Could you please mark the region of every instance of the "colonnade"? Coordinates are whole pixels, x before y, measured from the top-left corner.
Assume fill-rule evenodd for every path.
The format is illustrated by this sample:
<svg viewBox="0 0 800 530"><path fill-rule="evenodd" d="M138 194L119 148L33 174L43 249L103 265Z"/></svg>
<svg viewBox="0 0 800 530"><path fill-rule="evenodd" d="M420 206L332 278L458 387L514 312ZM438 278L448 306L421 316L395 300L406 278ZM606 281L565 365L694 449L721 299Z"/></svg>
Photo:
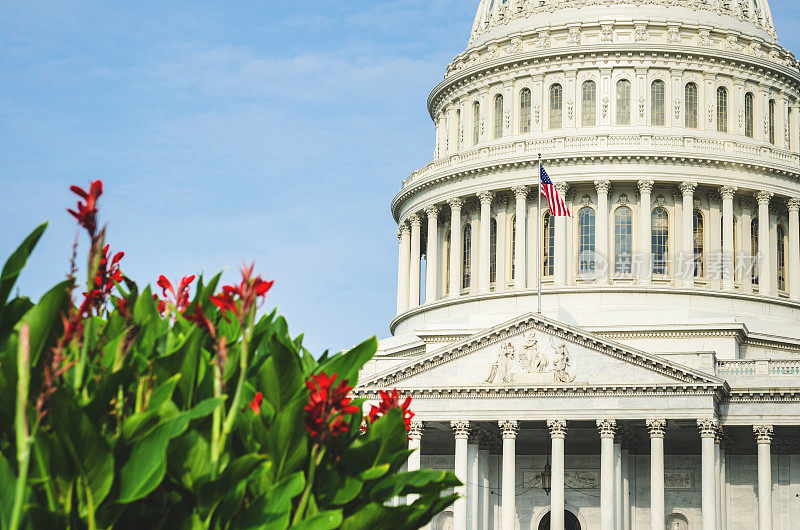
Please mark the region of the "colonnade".
<svg viewBox="0 0 800 530"><path fill-rule="evenodd" d="M636 259L631 268L614 269L620 258L619 238L613 212L627 201L627 195L619 196L611 204L612 181L601 179L591 183L555 184L575 215L585 206L593 210L591 231L584 236L591 239L592 276L577 270L580 236L576 220L558 216L545 234L543 217L548 205L543 200L541 213L536 199L537 187L515 186L508 190L482 190L470 196L453 197L440 204L430 204L419 212L411 213L399 225L399 249L397 306L398 314L442 298L536 288L537 267L547 260L543 273L546 288L582 284L609 285L623 283L670 285L685 288L700 284L709 288L786 297L800 302L800 197L776 197L769 191L740 190L735 186L702 186L709 205L702 207L703 223L699 237L705 237L702 278L694 273L698 228L694 217L700 197L697 182L659 183L645 179L634 182L613 182L614 187L628 188L639 196L636 204L627 204L632 214L629 257ZM663 270L657 263L663 256L653 254L661 226L652 226L653 210L663 206L668 214ZM424 253L426 265L424 302L421 298L420 263ZM464 227L470 225L469 249L464 246ZM586 191L594 193L595 201L586 193L580 203L575 196ZM664 191L672 194L673 202L665 204ZM751 234L752 220L758 220L756 233ZM423 223L428 234L423 243ZM750 273L752 267L758 268L755 276ZM736 198L739 208L735 216ZM606 266L596 266L603 260ZM750 252L755 244L756 254Z"/></svg>
<svg viewBox="0 0 800 530"><path fill-rule="evenodd" d="M455 439L454 472L464 485L455 490L460 495L453 508L455 530L483 530L489 528L488 450L481 449L471 434L471 421L459 420L450 422ZM600 530L630 530L632 526L630 488L629 450L622 445L619 426L614 418L595 419L600 439ZM727 506L723 488L726 483L726 452L722 444L723 430L716 418L696 419L701 442L701 505L703 530L727 530ZM515 420L500 420L498 424L502 439L502 466L501 475L500 530L514 530L516 517L516 441L520 423ZM665 508L664 440L667 422L664 418L645 419L650 439L650 528L664 528L666 516ZM551 483L550 500L551 530L564 530L565 457L564 442L567 435L567 421L563 419L547 420L551 443ZM772 530L772 490L771 445L774 428L770 425L753 425L758 449L758 530ZM423 430L423 422L414 420L409 436L409 448L419 449ZM420 468L419 450L407 461L409 472Z"/></svg>

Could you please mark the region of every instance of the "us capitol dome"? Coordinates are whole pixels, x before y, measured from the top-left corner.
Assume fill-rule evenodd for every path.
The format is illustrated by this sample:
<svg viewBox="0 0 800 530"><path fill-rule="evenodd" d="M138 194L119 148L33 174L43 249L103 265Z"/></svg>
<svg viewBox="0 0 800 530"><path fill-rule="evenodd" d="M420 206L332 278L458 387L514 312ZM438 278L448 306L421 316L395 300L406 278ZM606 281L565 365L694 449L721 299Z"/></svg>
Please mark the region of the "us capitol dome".
<svg viewBox="0 0 800 530"><path fill-rule="evenodd" d="M800 123L800 68L793 54L780 45L767 0L480 0L466 49L455 57L426 101L435 130L432 162L409 173L391 203L399 240L397 313L375 359L363 371L356 393L371 400L379 389L396 388L413 397L415 413L408 466L454 470L463 483L458 502L431 522L432 530L726 529L800 529ZM539 200L539 158L572 216L551 216L546 199Z"/></svg>

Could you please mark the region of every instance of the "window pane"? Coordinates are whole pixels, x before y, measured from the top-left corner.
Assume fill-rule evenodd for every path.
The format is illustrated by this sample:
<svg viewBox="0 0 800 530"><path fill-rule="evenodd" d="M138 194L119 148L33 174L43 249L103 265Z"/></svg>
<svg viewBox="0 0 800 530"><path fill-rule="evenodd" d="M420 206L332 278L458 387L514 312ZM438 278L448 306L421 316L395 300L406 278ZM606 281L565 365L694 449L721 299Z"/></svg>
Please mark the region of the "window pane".
<svg viewBox="0 0 800 530"><path fill-rule="evenodd" d="M561 85L557 84L551 86L550 90L549 113L549 123L550 129L560 129L562 126L562 97L563 97Z"/></svg>
<svg viewBox="0 0 800 530"><path fill-rule="evenodd" d="M444 259L442 265L443 269L444 283L443 289L445 295L449 294L450 280L450 271L451 249L451 232L447 230L445 237L445 245Z"/></svg>
<svg viewBox="0 0 800 530"><path fill-rule="evenodd" d="M516 242L516 216L513 215L511 225L511 274L510 276L511 280L515 280L515 264Z"/></svg>
<svg viewBox="0 0 800 530"><path fill-rule="evenodd" d="M693 243L694 265L694 277L700 277L704 276L704 226L702 213L698 210L693 211Z"/></svg>
<svg viewBox="0 0 800 530"><path fill-rule="evenodd" d="M754 285L758 285L758 249L759 245L758 238L758 219L753 219L751 223L751 252L753 268L751 272L752 276L752 282Z"/></svg>
<svg viewBox="0 0 800 530"><path fill-rule="evenodd" d="M495 218L490 218L490 253L489 276L490 282L496 282L497 265L497 222Z"/></svg>
<svg viewBox="0 0 800 530"><path fill-rule="evenodd" d="M622 80L617 83L617 96L616 121L617 125L631 125L631 85L629 81L625 80Z"/></svg>
<svg viewBox="0 0 800 530"><path fill-rule="evenodd" d="M554 247L555 225L553 218L549 211L543 215L543 248L542 271L542 276L553 276L554 272Z"/></svg>
<svg viewBox="0 0 800 530"><path fill-rule="evenodd" d="M745 96L745 135L750 138L754 138L754 97L752 93L747 93Z"/></svg>
<svg viewBox="0 0 800 530"><path fill-rule="evenodd" d="M769 104L768 112L769 128L769 142L773 144L777 143L776 142L775 131L775 101L770 99Z"/></svg>
<svg viewBox="0 0 800 530"><path fill-rule="evenodd" d="M582 90L582 126L596 126L596 84L592 81L587 81L583 83Z"/></svg>
<svg viewBox="0 0 800 530"><path fill-rule="evenodd" d="M782 225L778 225L777 230L777 273L778 289L782 291L786 291L785 258L785 232Z"/></svg>
<svg viewBox="0 0 800 530"><path fill-rule="evenodd" d="M685 128L698 128L698 89L696 84L692 83L688 83L685 88Z"/></svg>
<svg viewBox="0 0 800 530"><path fill-rule="evenodd" d="M521 90L520 97L520 133L526 133L530 132L531 122L531 92L528 88Z"/></svg>
<svg viewBox="0 0 800 530"><path fill-rule="evenodd" d="M578 226L579 246L578 250L579 264L579 274L585 274L593 273L595 269L595 213L593 209L588 207L584 207L578 213Z"/></svg>
<svg viewBox="0 0 800 530"><path fill-rule="evenodd" d="M502 137L503 131L503 99L502 95L496 95L494 102L494 138L497 139Z"/></svg>
<svg viewBox="0 0 800 530"><path fill-rule="evenodd" d="M665 126L665 83L660 80L655 80L651 86L651 117L652 125L657 126Z"/></svg>
<svg viewBox="0 0 800 530"><path fill-rule="evenodd" d="M668 251L669 231L668 214L666 209L662 207L657 207L652 211L651 218L651 250L653 262L652 267L652 273L659 275L667 274L668 268Z"/></svg>
<svg viewBox="0 0 800 530"><path fill-rule="evenodd" d="M467 224L463 229L462 272L462 289L470 288L471 266L471 225Z"/></svg>
<svg viewBox="0 0 800 530"><path fill-rule="evenodd" d="M717 91L717 132L728 133L728 95L726 87L719 87Z"/></svg>
<svg viewBox="0 0 800 530"><path fill-rule="evenodd" d="M632 213L629 208L624 206L616 209L615 214L615 274L620 275L631 274L632 270Z"/></svg>

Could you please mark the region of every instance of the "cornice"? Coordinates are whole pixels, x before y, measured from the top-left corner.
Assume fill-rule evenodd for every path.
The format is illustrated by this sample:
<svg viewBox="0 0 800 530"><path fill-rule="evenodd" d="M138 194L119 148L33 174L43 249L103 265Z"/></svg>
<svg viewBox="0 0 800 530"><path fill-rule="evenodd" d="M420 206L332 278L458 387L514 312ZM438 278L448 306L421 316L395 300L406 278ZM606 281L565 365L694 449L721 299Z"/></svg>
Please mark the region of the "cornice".
<svg viewBox="0 0 800 530"><path fill-rule="evenodd" d="M768 388L764 389L744 388L731 388L729 396L729 403L775 403L800 402L800 388Z"/></svg>
<svg viewBox="0 0 800 530"><path fill-rule="evenodd" d="M614 397L635 395L652 397L697 396L718 396L721 386L714 384L667 384L665 385L604 385L540 386L480 387L475 386L463 387L402 387L403 395L410 395L414 400L425 399L470 398L475 399L520 397L590 397L599 396ZM383 387L372 386L355 388L351 393L354 397L370 398L378 396Z"/></svg>

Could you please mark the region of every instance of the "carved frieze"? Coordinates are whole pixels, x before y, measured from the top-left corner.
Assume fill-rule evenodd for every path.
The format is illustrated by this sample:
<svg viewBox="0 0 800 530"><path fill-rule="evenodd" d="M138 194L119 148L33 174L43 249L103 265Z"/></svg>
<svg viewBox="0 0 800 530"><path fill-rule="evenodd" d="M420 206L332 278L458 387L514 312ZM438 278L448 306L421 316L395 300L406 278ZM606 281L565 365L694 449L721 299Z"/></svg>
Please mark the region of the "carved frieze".
<svg viewBox="0 0 800 530"><path fill-rule="evenodd" d="M575 372L570 360L567 344L550 336L547 344L540 344L539 335L536 331L531 330L518 337L514 337L497 345L497 354L496 359L490 367L484 384L515 384L520 383L537 384L569 383L575 381Z"/></svg>

